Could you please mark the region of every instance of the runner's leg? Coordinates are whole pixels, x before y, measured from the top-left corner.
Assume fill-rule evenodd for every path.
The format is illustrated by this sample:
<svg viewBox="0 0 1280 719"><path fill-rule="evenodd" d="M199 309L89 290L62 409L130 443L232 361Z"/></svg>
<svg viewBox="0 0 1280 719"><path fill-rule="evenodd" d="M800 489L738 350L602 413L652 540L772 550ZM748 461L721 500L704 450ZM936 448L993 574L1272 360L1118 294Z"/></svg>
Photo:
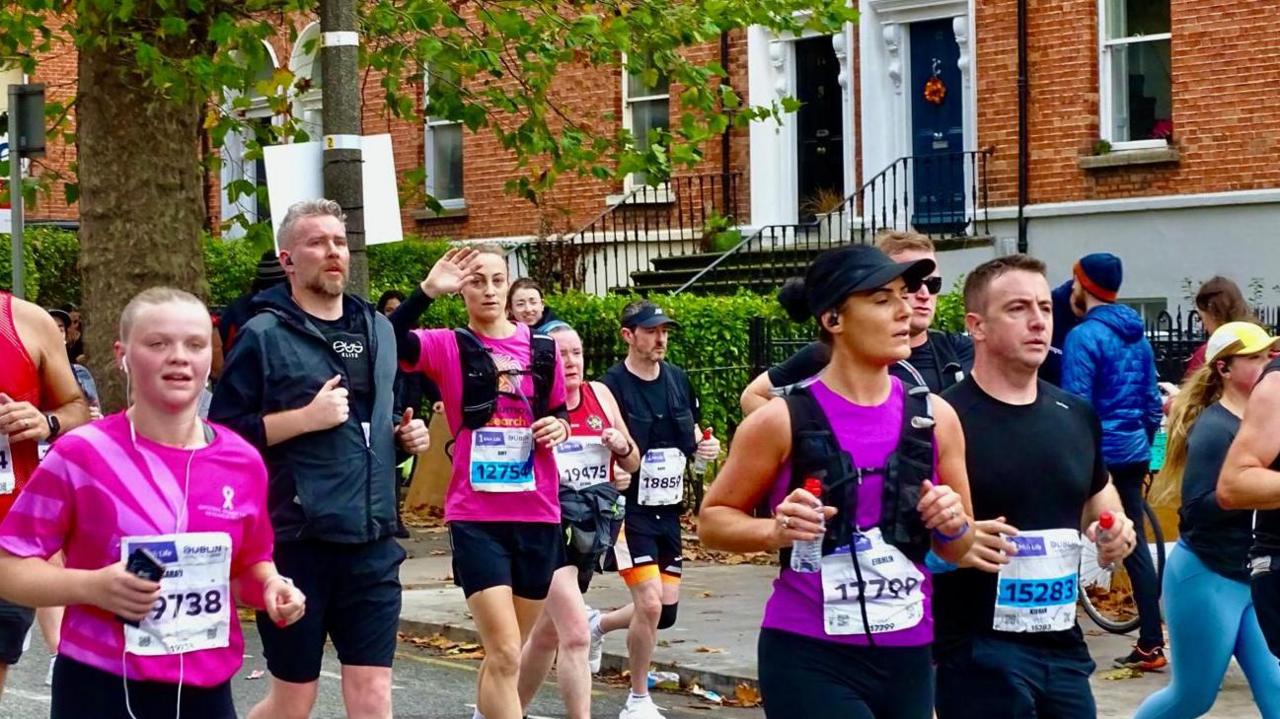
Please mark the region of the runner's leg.
<svg viewBox="0 0 1280 719"><path fill-rule="evenodd" d="M1250 598L1248 606L1242 614L1235 647L1234 653L1249 683L1255 703L1263 719L1280 719L1280 664L1268 648L1258 624L1255 609Z"/></svg>
<svg viewBox="0 0 1280 719"><path fill-rule="evenodd" d="M632 695L639 697L648 695L648 674L653 653L656 646L658 626L662 611L663 587L655 565L651 565L653 577L643 580L630 587L633 600L631 621L627 636L627 644L631 681Z"/></svg>
<svg viewBox="0 0 1280 719"><path fill-rule="evenodd" d="M1207 713L1213 705L1236 643L1237 633L1249 601L1248 587L1219 575L1203 564L1192 552L1179 543L1170 554L1166 568L1164 599L1168 622L1172 663L1172 676L1169 685L1145 699L1135 715L1135 719L1197 717Z"/></svg>
<svg viewBox="0 0 1280 719"><path fill-rule="evenodd" d="M467 605L473 616L485 653L485 658L482 665L483 681L479 686L478 711L488 719L521 719L522 714L517 685L522 644L520 626L511 586L495 586L475 593L467 598Z"/></svg>
<svg viewBox="0 0 1280 719"><path fill-rule="evenodd" d="M1158 580L1151 554L1146 545L1145 519L1142 488L1147 469L1144 464L1116 465L1111 469L1113 480L1120 497L1125 514L1134 522L1134 530L1139 540L1139 546L1123 562L1133 585L1134 596L1139 612L1140 623L1138 645L1143 651L1164 646L1160 613Z"/></svg>
<svg viewBox="0 0 1280 719"><path fill-rule="evenodd" d="M555 573L546 603L525 646L521 661L519 688L522 704L527 709L554 660L557 668L557 682L569 719L589 719L591 679L587 666L587 650L589 643L585 605L578 587L578 567L568 566L561 568Z"/></svg>

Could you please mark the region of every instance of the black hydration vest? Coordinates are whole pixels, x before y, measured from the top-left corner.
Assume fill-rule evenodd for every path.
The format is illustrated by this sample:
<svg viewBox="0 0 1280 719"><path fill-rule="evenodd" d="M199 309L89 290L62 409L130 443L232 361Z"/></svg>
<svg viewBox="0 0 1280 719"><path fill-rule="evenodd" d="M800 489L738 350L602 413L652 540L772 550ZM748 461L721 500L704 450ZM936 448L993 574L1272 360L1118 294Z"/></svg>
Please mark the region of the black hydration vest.
<svg viewBox="0 0 1280 719"><path fill-rule="evenodd" d="M490 350L468 328L456 328L456 334L462 377L463 422L465 427L476 430L486 426L495 410L499 393L499 374ZM535 395L530 402L534 420L549 415L549 401L558 351L554 339L545 335L536 334L531 336L531 361L527 370L519 371L519 375L532 374Z"/></svg>
<svg viewBox="0 0 1280 719"><path fill-rule="evenodd" d="M865 474L881 474L884 478L881 516L878 525L885 541L898 549L913 562L922 563L931 546L931 537L916 508L922 494L922 482L932 479L934 467L934 421L927 387L904 388L903 426L897 446L887 458L884 467L860 467L849 453L841 448L829 421L807 386L794 390L785 397L791 422L791 481L788 493L803 486L807 477L820 478L823 488L823 504L837 508L836 516L828 522L823 544L823 556L830 554L835 548L852 544L857 504L857 490ZM790 548L782 549L782 567L790 566Z"/></svg>
<svg viewBox="0 0 1280 719"><path fill-rule="evenodd" d="M625 410L626 425L642 456L651 449L657 449L652 438L655 425L662 422L674 422L677 428L676 435L679 439L674 445L687 456L692 456L697 448L692 399L683 383L676 381L676 374L667 363L662 362L660 376L664 383L669 401L670 413L664 416L660 414L662 408L651 407L637 378L633 376L618 382L617 399ZM622 367L624 373L629 371Z"/></svg>

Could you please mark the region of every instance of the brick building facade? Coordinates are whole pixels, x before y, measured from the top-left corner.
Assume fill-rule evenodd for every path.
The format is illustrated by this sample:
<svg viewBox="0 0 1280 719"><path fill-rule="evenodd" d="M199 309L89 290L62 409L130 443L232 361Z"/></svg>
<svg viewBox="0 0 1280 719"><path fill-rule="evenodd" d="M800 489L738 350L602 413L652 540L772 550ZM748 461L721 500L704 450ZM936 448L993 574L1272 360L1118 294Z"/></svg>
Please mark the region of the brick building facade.
<svg viewBox="0 0 1280 719"><path fill-rule="evenodd" d="M1267 33L1280 22L1280 5L1222 0L1027 0L1028 85L1027 248L1047 261L1054 277L1066 276L1075 257L1090 251L1113 250L1127 262L1126 297L1172 307L1181 300L1184 284L1221 272L1245 285L1267 265L1257 258L1275 252L1270 234L1280 223L1280 104L1269 100L1280 79L1280 48ZM848 196L910 156L990 150L954 180L968 217L983 216L985 244L944 254L945 273L956 276L986 258L1018 247L1018 0L859 0L860 22L833 37L779 37L758 26L729 36L729 81L753 105L796 96L809 108L778 123L762 122L731 134L727 164L719 142L707 143L705 163L686 174L731 172L738 176L736 219L747 233L766 224L804 222L820 189ZM402 208L406 233L463 239L501 238L520 240L582 228L626 192L624 186L565 175L541 209L502 191L514 165L490 133L461 133L461 196L447 201L448 215L440 218L415 201ZM365 82L364 133L391 133L398 171L431 164L433 140L457 131L392 119L384 114L375 77ZM627 115L621 74L582 69L567 71L556 82L554 96L570 108L609 109L620 117ZM74 84L74 51L62 50L42 60L36 77L67 96ZM271 42L277 65L299 72L306 59L298 48L316 30L299 18L293 46L283 32ZM33 211L34 217L75 219L57 191ZM210 216L225 217L218 195L223 176L211 178ZM916 169L902 180L904 205L924 178ZM55 144L46 163L64 166L74 153ZM695 56L719 58L718 44L689 49ZM316 111L315 96L295 102L294 114ZM940 103L926 98L926 88L943 89Z"/></svg>

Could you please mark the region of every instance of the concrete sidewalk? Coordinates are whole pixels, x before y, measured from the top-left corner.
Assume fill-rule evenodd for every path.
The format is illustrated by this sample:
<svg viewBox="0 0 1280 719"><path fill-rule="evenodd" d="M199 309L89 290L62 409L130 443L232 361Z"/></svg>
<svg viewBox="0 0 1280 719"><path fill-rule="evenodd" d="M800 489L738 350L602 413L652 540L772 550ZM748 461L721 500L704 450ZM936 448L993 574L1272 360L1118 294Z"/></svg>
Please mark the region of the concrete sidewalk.
<svg viewBox="0 0 1280 719"><path fill-rule="evenodd" d="M769 566L709 564L689 561L685 566L677 626L663 632L652 664L655 670L677 672L684 684L692 683L731 696L739 682L756 683L756 641L764 603L778 568ZM443 530L415 530L413 539L403 542L410 556L400 571L405 589L400 629L408 634L441 634L458 641L479 641L460 589L453 585L448 540ZM1143 699L1168 683L1168 670L1134 679L1112 680L1105 678L1115 657L1127 654L1135 637L1110 635L1097 629L1082 613L1081 623L1098 668L1092 680L1100 717L1131 717ZM1259 716L1243 674L1233 662L1213 710L1203 716L1221 719ZM617 575L597 575L586 599L595 608L608 609L624 605L630 600L625 586ZM602 668L617 671L626 667L625 631L607 636Z"/></svg>

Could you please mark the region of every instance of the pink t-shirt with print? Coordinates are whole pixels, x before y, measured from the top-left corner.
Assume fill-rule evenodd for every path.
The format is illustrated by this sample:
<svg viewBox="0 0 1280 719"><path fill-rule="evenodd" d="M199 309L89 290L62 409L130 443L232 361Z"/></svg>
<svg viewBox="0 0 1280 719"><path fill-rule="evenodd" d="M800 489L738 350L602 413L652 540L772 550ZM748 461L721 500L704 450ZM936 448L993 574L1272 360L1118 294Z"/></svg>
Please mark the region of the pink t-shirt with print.
<svg viewBox="0 0 1280 719"><path fill-rule="evenodd" d="M455 440L453 448L453 469L445 504L445 521L537 522L556 523L560 522L560 507L558 499L558 473L552 451L535 443L533 454L534 491L513 493L473 491L470 480L471 466L472 431L463 425L462 404L462 377L456 333L451 329L414 330L420 344L419 361L407 370L423 373L435 382L441 391L446 417ZM498 339L476 335L489 350L499 370L528 370L531 358L531 331L526 325L516 322L516 332L510 337ZM500 392L490 426L529 427L533 421L531 405L527 402ZM558 354L548 407L562 406L566 400L563 366ZM534 394L532 377L528 374L519 375L519 393L531 402ZM512 375L501 375L502 390L513 391L518 387L510 385Z"/></svg>
<svg viewBox="0 0 1280 719"><path fill-rule="evenodd" d="M232 550L231 578L272 557L274 537L268 516L266 469L257 451L231 430L212 424L216 436L208 446L194 451L164 446L139 436L132 441L128 419L122 412L78 428L57 440L0 527L0 548L14 556L48 558L63 549L67 568L93 570L121 561L121 538L188 532L224 532L230 535ZM123 624L108 612L90 604L67 606L58 654L119 676L126 661L128 679L171 683L214 688L232 678L242 665L244 642L236 612L232 610L229 647L196 651L179 656L123 656ZM177 528L177 508L182 505L187 463L191 462L185 526Z"/></svg>

